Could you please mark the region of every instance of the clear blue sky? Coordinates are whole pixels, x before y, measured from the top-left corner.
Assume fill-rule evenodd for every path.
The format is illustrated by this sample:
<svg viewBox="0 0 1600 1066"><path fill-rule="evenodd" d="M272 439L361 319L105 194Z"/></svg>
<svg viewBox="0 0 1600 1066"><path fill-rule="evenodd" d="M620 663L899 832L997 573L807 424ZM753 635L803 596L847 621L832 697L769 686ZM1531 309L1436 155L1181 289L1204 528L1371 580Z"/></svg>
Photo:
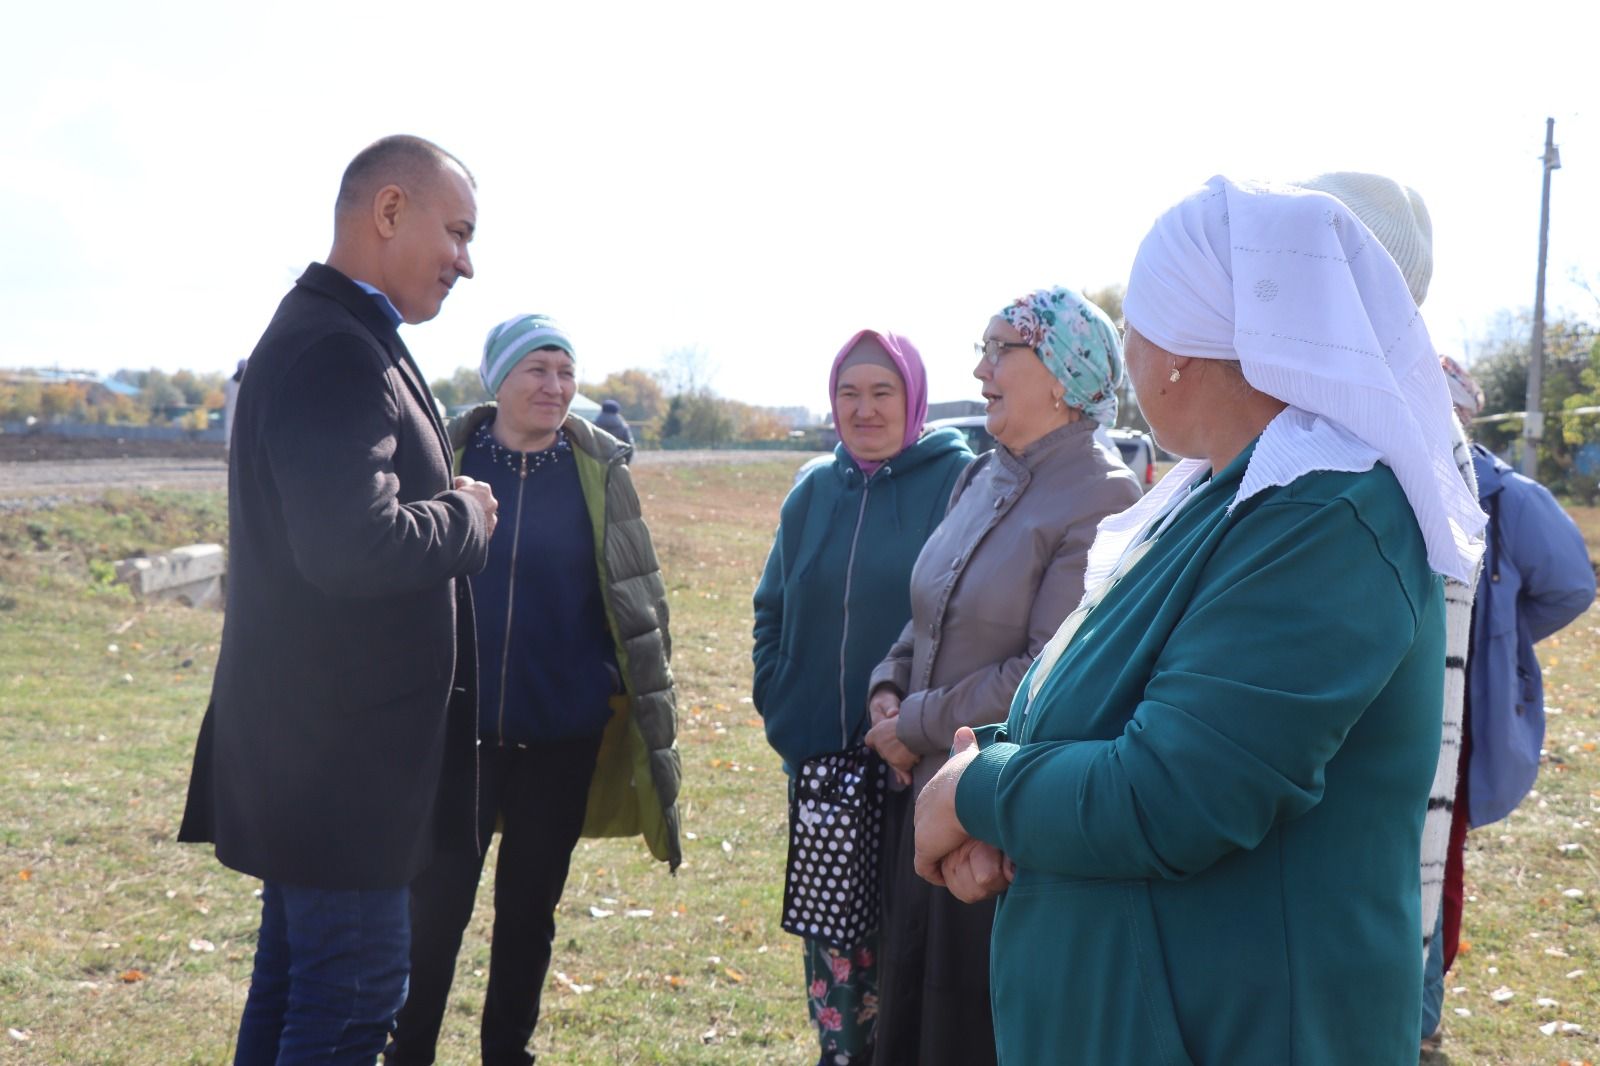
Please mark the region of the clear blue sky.
<svg viewBox="0 0 1600 1066"><path fill-rule="evenodd" d="M329 247L333 193L347 158L378 135L405 130L433 138L462 157L480 178L477 279L459 284L438 319L405 333L431 378L475 363L488 326L520 310L557 314L577 339L583 376L657 363L667 351L696 344L708 354L718 391L752 402L824 407L827 362L840 342L866 324L908 333L929 359L935 400L973 395L971 342L1008 298L1043 284L1095 287L1124 280L1138 241L1157 212L1214 173L1289 180L1336 168L1384 171L1421 190L1434 216L1437 267L1425 314L1441 351L1463 352L1497 310L1533 301L1543 118L1554 116L1565 168L1555 174L1549 304L1597 317L1600 307L1568 279L1576 272L1600 284L1600 91L1594 77L1600 4L1529 0L1514 5L1374 3L1107 4L1085 16L1062 4L716 4L360 5L290 2L272 6L186 3L26 5L8 13L0 115L0 364L225 370L249 350L293 277Z"/></svg>

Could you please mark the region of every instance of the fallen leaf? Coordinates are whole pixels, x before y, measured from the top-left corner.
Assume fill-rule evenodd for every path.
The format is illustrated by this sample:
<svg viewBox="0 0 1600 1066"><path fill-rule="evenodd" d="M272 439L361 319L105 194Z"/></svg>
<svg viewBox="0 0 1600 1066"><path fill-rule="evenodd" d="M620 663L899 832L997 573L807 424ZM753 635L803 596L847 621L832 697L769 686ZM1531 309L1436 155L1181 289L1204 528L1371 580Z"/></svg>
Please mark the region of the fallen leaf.
<svg viewBox="0 0 1600 1066"><path fill-rule="evenodd" d="M120 974L120 979L125 983L130 984L145 980L146 976L142 971L135 969L130 969Z"/></svg>
<svg viewBox="0 0 1600 1066"><path fill-rule="evenodd" d="M25 1042L31 1039L31 1033L25 1030L19 1030L15 1028L8 1028L8 1036L13 1040L19 1042Z"/></svg>
<svg viewBox="0 0 1600 1066"><path fill-rule="evenodd" d="M556 982L562 987L575 994L583 994L593 991L595 986L591 984L579 984L567 975L559 971L554 971L553 976Z"/></svg>
<svg viewBox="0 0 1600 1066"><path fill-rule="evenodd" d="M210 953L216 951L215 946L211 941L201 938L190 939L188 946L192 952L201 953Z"/></svg>
<svg viewBox="0 0 1600 1066"><path fill-rule="evenodd" d="M1506 986L1501 986L1490 993L1490 998L1497 1003L1504 1003L1509 1001L1514 998L1515 994L1513 990Z"/></svg>
<svg viewBox="0 0 1600 1066"><path fill-rule="evenodd" d="M18 872L19 879L25 882L31 881L33 874L32 869L24 869Z"/></svg>
<svg viewBox="0 0 1600 1066"><path fill-rule="evenodd" d="M736 983L742 983L745 979L745 975L732 967L726 967L724 970L725 975L731 980Z"/></svg>
<svg viewBox="0 0 1600 1066"><path fill-rule="evenodd" d="M593 906L590 906L589 912L593 918L598 919L608 918L614 915L614 911Z"/></svg>
<svg viewBox="0 0 1600 1066"><path fill-rule="evenodd" d="M1575 979L1581 976L1586 972L1581 968L1569 972L1564 976L1568 979Z"/></svg>

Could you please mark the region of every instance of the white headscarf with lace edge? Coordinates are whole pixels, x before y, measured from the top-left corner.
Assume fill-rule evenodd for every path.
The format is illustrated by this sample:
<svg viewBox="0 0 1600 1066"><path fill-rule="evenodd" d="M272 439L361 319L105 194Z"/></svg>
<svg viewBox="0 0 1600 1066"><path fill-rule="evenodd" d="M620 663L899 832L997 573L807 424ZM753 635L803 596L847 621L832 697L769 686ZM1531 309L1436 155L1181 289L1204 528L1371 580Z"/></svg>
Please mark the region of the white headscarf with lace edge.
<svg viewBox="0 0 1600 1066"><path fill-rule="evenodd" d="M1239 361L1249 385L1290 405L1262 432L1233 505L1315 470L1364 471L1381 461L1392 469L1417 519L1432 570L1468 583L1476 569L1486 518L1453 464L1450 397L1437 355L1399 268L1363 223L1335 197L1306 189L1241 182L1219 176L1160 216L1138 251L1124 303L1126 322L1155 344L1178 355ZM1090 554L1086 586L1091 589L1110 574L1122 552L1176 493L1206 472L1205 460L1183 460L1138 506L1104 521Z"/></svg>

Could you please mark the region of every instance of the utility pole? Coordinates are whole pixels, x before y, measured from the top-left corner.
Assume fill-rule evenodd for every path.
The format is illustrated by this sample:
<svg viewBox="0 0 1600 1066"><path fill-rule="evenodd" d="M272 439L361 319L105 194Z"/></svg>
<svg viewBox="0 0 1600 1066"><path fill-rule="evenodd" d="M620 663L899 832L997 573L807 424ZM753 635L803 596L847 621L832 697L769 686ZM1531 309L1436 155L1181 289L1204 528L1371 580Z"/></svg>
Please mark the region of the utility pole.
<svg viewBox="0 0 1600 1066"><path fill-rule="evenodd" d="M1543 160L1543 179L1539 251L1524 425L1524 447L1522 459L1522 473L1531 478L1537 475L1538 444L1543 435L1544 415L1541 405L1544 352L1544 302L1549 220L1551 173L1561 166L1558 147L1553 141L1554 118L1547 118L1546 136Z"/></svg>

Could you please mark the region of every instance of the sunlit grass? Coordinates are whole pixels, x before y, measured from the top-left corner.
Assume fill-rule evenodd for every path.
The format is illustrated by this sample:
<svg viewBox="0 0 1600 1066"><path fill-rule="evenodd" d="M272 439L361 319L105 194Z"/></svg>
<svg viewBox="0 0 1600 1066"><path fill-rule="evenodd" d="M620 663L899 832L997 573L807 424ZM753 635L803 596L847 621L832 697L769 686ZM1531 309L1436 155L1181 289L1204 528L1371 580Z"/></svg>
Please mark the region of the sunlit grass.
<svg viewBox="0 0 1600 1066"><path fill-rule="evenodd" d="M222 616L215 612L135 604L123 589L104 584L105 562L123 554L223 536L220 496L126 496L101 504L0 516L0 893L0 1030L0 1060L68 1064L226 1063L247 985L257 915L256 882L220 867L206 849L174 844L194 737L210 684ZM796 941L777 927L784 840L783 779L748 701L750 598L794 464L777 462L755 466L639 467L635 472L670 587L680 704L685 864L674 878L634 840L584 841L574 855L536 1047L542 1061L586 1063L814 1063L816 1057L806 1019ZM1547 762L1534 795L1507 821L1474 833L1469 844L1466 949L1447 982L1445 1050L1453 1063L1549 1063L1600 1059L1600 770L1600 612L1593 612L1541 647L1551 707ZM488 954L489 912L486 887L461 954L439 1061L474 1062ZM1555 1020L1581 1024L1582 1034L1543 1036L1538 1028ZM1600 510L1577 513L1596 547ZM1504 1004L1490 996L1504 986L1514 993Z"/></svg>

